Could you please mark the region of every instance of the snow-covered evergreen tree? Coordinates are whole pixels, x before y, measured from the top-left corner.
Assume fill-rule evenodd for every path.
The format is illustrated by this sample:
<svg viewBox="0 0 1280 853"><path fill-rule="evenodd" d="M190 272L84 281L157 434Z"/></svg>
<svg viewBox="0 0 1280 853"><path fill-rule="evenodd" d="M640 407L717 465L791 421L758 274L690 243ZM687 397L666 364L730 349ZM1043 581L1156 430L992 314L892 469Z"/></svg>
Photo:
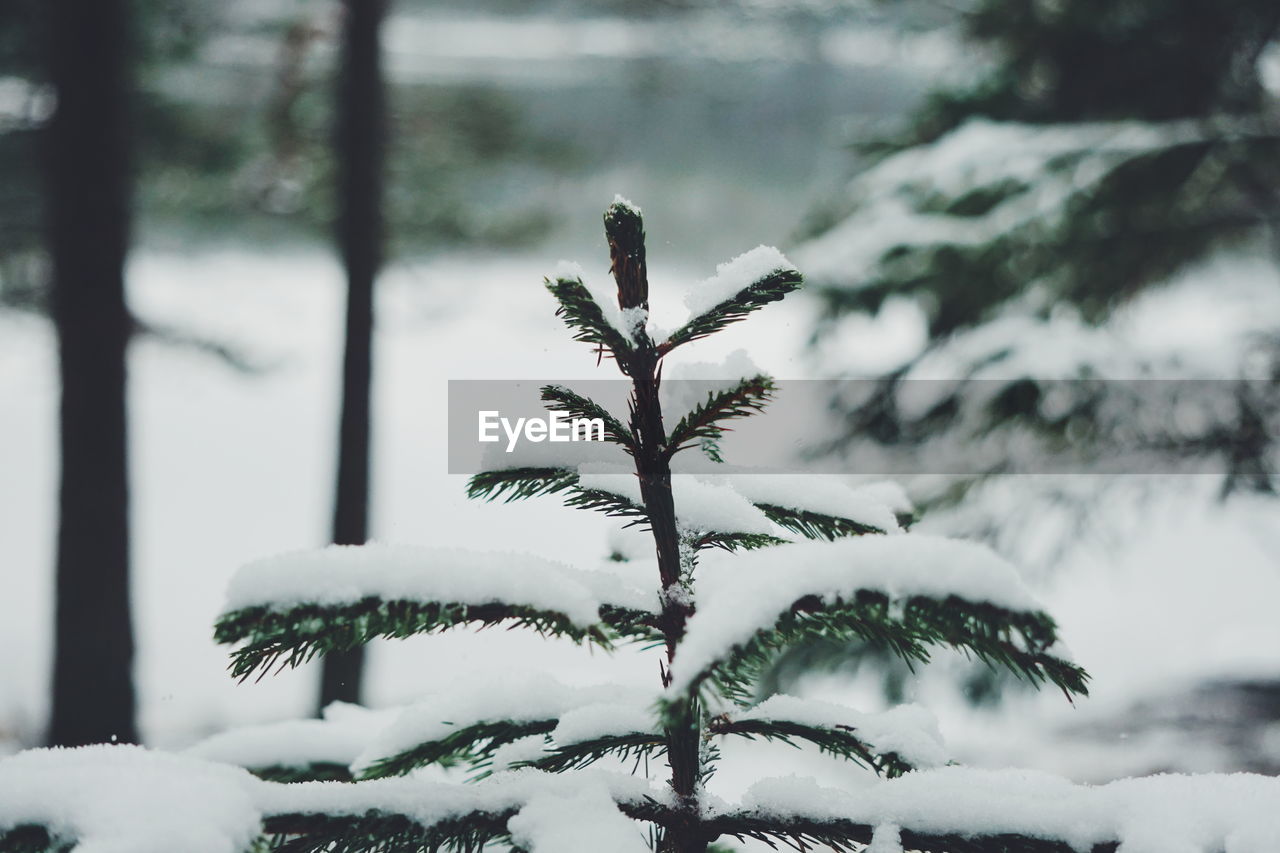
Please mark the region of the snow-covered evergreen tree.
<svg viewBox="0 0 1280 853"><path fill-rule="evenodd" d="M724 328L800 286L801 276L778 251L762 247L736 258L690 294L690 320L664 338L650 333L644 234L639 210L620 199L604 215L617 298L604 301L578 274L568 273L547 282L574 337L605 353L633 385L627 421L561 385L542 389L548 408L602 420L627 467L519 467L480 473L470 483L472 497L513 499L560 493L569 505L633 519L652 533L657 575L621 583L531 558L365 546L278 558L242 572L217 637L236 644L234 673L244 676L385 636L403 636L462 625L511 624L608 648L635 642L662 646L661 682L648 693L618 688L570 689L541 678L526 684L502 683L405 712L356 761L358 809L314 807L270 818L268 828L289 837L288 850L415 850L443 845L466 850L494 840L530 850L573 850L569 838L610 850L644 849L647 833L662 851L701 851L722 835L846 847L869 842L879 820L818 818L801 810L726 807L703 788L716 765L718 740L735 737L804 741L890 777L943 760L925 722L909 712L875 716L783 696L754 704L756 673L776 650L807 636L863 637L884 645L905 659L924 660L933 646L952 646L1072 694L1085 691L1083 671L1055 653L1055 625L1024 592L1011 568L979 545L901 534L887 493L801 489L784 478L711 482L671 473L673 457L719 438L727 421L760 412L774 388L767 376L741 376L677 419L664 417L660 395L663 357ZM429 764L467 765L487 780L452 789L414 794L413 770ZM607 756L666 763L665 785L584 768ZM275 778L341 777L343 762L330 759L308 767L279 761L256 769ZM494 773L500 767L529 768L524 773ZM929 834L928 824L903 830Z"/></svg>
<svg viewBox="0 0 1280 853"><path fill-rule="evenodd" d="M1280 353L1274 261L1280 207L1275 69L1280 61L1280 17L1268 0L1114 0L978 0L965 16L965 34L993 56L973 82L946 85L932 95L899 138L875 146L880 159L852 181L812 240L797 251L812 285L831 309L820 335L834 353L842 346L841 317L909 299L925 315L926 344L862 399L849 401L852 439L912 449L941 437L931 471L946 471L959 452L974 458L970 471L1075 472L1097 451L1125 456L1126 472L1162 472L1189 461L1225 472L1224 490L1274 491ZM1152 306L1163 292L1199 321L1182 333L1143 334L1140 327L1176 324L1179 312ZM1100 381L1150 379L1243 380L1234 387ZM984 380L936 387L930 400L918 379ZM1214 323L1213 344L1198 347L1194 331ZM1198 408L1196 425L1169 413L1188 404ZM879 367L844 365L860 376ZM1196 289L1198 301L1176 295ZM1252 300L1257 310L1232 310Z"/></svg>
<svg viewBox="0 0 1280 853"><path fill-rule="evenodd" d="M1084 693L1086 675L1060 653L1053 620L1038 608L1012 568L984 546L906 532L900 528L901 493L882 486L854 488L786 476L673 474L676 457L714 447L729 421L758 413L770 399L772 382L762 375L736 378L676 419L661 411L663 357L741 320L801 285L800 273L776 250L760 247L732 260L689 293L690 319L668 335L650 324L644 234L639 210L619 198L604 215L617 301L569 268L547 284L574 336L611 359L632 385L626 420L566 387L543 388L549 407L601 419L623 465L529 466L490 471L471 480L471 495L490 499L561 495L567 504L633 520L652 535L654 576L639 575L648 562L626 562L630 575L585 571L533 556L377 545L341 546L280 556L247 566L236 576L216 636L235 646L232 671L243 678L372 641L467 626L504 625L607 649L638 643L659 657L659 676L648 690L629 685L566 686L542 674L448 687L433 699L404 709L375 711L335 703L321 720L294 721L225 733L178 757L127 746L33 751L0 761L0 851L103 851L213 853L272 849L334 853L506 849L536 853L707 851L722 838L844 851L1206 851L1266 853L1280 837L1276 780L1257 777L1164 777L1086 789L1044 774L975 770L947 765L931 716L912 706L877 714L785 695L757 701L756 680L774 652L810 637L863 638L908 661L924 661L936 647L952 647L1072 696ZM709 783L728 739L805 743L849 763L847 791L788 775L759 779L737 802L725 802ZM466 768L470 780L430 771L431 765Z"/></svg>

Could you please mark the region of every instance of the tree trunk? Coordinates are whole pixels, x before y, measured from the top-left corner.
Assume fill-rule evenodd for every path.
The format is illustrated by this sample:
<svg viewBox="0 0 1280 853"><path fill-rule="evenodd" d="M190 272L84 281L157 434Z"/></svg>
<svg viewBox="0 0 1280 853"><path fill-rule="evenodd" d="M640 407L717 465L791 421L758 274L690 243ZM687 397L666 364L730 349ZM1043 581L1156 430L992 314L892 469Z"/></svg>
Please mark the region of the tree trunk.
<svg viewBox="0 0 1280 853"><path fill-rule="evenodd" d="M338 177L338 212L337 235L347 275L348 296L338 468L334 512L333 541L337 544L362 544L367 540L370 468L370 417L374 284L381 263L383 234L382 200L385 135L385 107L378 34L386 8L386 0L345 0L342 54L337 106L339 115L335 137ZM363 668L363 648L328 655L323 662L320 696L320 708L334 701L358 702Z"/></svg>
<svg viewBox="0 0 1280 853"><path fill-rule="evenodd" d="M61 481L57 543L55 641L50 744L63 745L137 740L132 672L133 640L130 612L126 397L126 353L131 323L125 303L124 268L129 236L130 176L127 111L129 80L126 0L58 0L42 7L47 11L49 70L58 104L46 132L46 169L49 201L48 244L52 266L52 308L60 350L61 406Z"/></svg>

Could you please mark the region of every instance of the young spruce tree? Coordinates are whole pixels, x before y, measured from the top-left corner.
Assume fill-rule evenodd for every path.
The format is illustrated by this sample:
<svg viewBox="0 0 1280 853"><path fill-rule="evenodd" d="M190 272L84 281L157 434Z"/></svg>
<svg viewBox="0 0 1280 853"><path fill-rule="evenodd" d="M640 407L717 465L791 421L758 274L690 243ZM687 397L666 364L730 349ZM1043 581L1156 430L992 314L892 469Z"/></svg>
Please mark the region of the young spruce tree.
<svg viewBox="0 0 1280 853"><path fill-rule="evenodd" d="M470 496L491 500L560 494L568 505L628 518L652 533L658 577L621 579L524 557L367 545L278 557L239 574L216 634L221 642L235 644L232 671L241 678L384 637L402 637L462 626L513 625L603 648L645 643L662 649L661 680L648 695L622 689L499 684L409 709L373 735L380 714L337 705L315 731L351 722L367 741L357 762L324 737L241 764L274 781L354 780L355 784L281 784L265 809L267 844L288 851L475 851L492 847L543 853L585 850L702 853L722 837L840 850L1066 850L1064 844L979 821L970 826L946 799L931 794L887 817L870 794L835 807L780 779L755 791L750 802L726 804L705 789L726 738L804 742L890 778L944 762L928 721L900 709L877 715L785 696L757 702L755 680L774 653L808 637L862 638L912 662L927 660L931 647L950 646L1038 683L1051 682L1069 696L1085 693L1085 672L1055 653L1055 623L1035 606L1010 567L982 546L901 532L887 493L766 476L705 478L672 473L673 457L719 439L727 421L760 413L775 387L767 376L742 377L675 419L664 416L659 397L663 357L737 322L801 286L801 276L777 250L760 247L724 265L691 296L692 317L667 337L652 335L641 211L619 198L604 215L618 305L600 305L580 276L569 274L546 283L574 337L607 356L632 384L626 423L595 402L559 385L541 389L548 408L602 421L630 468L624 473L564 467L526 467L486 472L471 479ZM472 767L475 778L468 783L433 782L414 771L431 764ZM632 775L586 767L607 756L633 759ZM657 595L637 593L630 585L657 582ZM656 785L640 771L661 767Z"/></svg>

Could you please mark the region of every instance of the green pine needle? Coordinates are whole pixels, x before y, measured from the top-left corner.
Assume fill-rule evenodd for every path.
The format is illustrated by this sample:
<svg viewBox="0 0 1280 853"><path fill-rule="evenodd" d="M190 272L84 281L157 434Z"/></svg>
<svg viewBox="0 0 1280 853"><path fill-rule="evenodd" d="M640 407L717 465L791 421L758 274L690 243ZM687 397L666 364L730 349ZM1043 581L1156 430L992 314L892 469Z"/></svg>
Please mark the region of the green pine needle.
<svg viewBox="0 0 1280 853"><path fill-rule="evenodd" d="M781 300L789 293L801 286L803 279L796 269L778 269L754 282L731 298L693 319L671 334L665 342L659 346L659 353L663 355L683 344L706 337L734 323L746 318L750 313L768 304Z"/></svg>
<svg viewBox="0 0 1280 853"><path fill-rule="evenodd" d="M261 606L240 609L222 616L215 627L215 640L223 644L245 643L232 653L231 673L242 680L259 671L261 676L276 666L282 669L296 667L319 655L355 648L379 637L398 638L438 631L464 624L485 627L502 624L508 627L530 628L546 636L557 635L611 649L613 637L604 625L580 628L563 613L526 606L497 603L478 605L453 602L387 601L370 596L353 604L329 605L305 604L279 610Z"/></svg>
<svg viewBox="0 0 1280 853"><path fill-rule="evenodd" d="M834 540L841 537L886 533L882 529L863 523L840 517L764 503L755 504L769 519L786 528L809 539Z"/></svg>
<svg viewBox="0 0 1280 853"><path fill-rule="evenodd" d="M685 415L672 431L667 443L667 453L668 459L679 451L709 441L711 459L720 461L717 443L725 430L721 423L728 420L743 418L762 412L776 389L772 379L763 375L753 377L743 379L733 388L708 393L707 400Z"/></svg>
<svg viewBox="0 0 1280 853"><path fill-rule="evenodd" d="M585 286L579 279L558 278L546 281L546 287L558 301L560 306L556 313L574 333L574 340L590 344L602 350L607 349L617 362L620 367L624 367L633 349L633 345L605 318L600 306L595 301Z"/></svg>
<svg viewBox="0 0 1280 853"><path fill-rule="evenodd" d="M549 467L522 467L477 473L469 480L467 492L469 498L490 501L501 498L506 502L561 492L575 484L578 478L576 472L568 469Z"/></svg>
<svg viewBox="0 0 1280 853"><path fill-rule="evenodd" d="M548 385L541 388L541 399L548 404L548 409L567 413L576 418L587 419L600 419L604 424L604 440L622 445L630 452L635 448L635 441L629 430L624 426L606 409L598 403L563 386L555 385Z"/></svg>

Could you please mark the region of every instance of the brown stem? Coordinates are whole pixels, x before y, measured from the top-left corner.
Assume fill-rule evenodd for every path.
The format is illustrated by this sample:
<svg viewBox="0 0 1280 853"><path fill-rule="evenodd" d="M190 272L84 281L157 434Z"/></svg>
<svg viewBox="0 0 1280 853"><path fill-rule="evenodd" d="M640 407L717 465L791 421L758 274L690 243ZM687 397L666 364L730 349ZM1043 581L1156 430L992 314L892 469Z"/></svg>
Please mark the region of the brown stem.
<svg viewBox="0 0 1280 853"><path fill-rule="evenodd" d="M669 682L669 670L692 607L682 592L680 540L677 528L659 391L661 383L659 353L644 332L639 332L636 349L628 357L625 371L633 380L630 424L635 440L636 472L655 543L663 592L660 627L664 635L667 654L664 682ZM665 731L671 782L685 819L668 826L661 849L670 853L705 853L709 839L700 826L696 793L700 769L700 718L694 703L685 701L672 710L673 723ZM647 284L644 261L643 232L637 216L633 219L606 216L621 308L647 307Z"/></svg>

